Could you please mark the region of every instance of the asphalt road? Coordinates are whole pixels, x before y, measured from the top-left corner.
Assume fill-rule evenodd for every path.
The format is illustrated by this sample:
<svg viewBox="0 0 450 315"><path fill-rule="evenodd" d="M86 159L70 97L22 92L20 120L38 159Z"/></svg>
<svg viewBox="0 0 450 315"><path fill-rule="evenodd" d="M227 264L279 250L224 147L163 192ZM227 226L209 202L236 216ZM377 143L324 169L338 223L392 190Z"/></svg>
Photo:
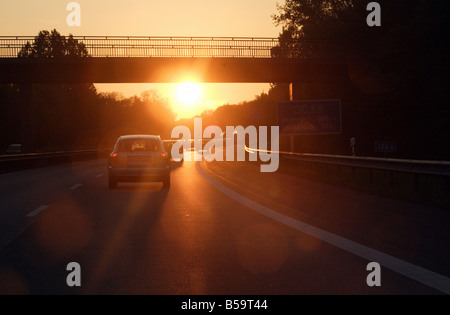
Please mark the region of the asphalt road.
<svg viewBox="0 0 450 315"><path fill-rule="evenodd" d="M121 183L114 191L107 188L106 160L94 160L0 175L0 294L128 294L171 295L258 295L343 294L450 294L449 211L383 198L329 185L301 179L285 173L260 173L258 166L243 162L186 162L172 166L172 187L166 191L160 183ZM75 261L81 268L81 286L67 286L67 265ZM380 286L368 286L367 279L374 269L366 270L371 261L380 264Z"/></svg>

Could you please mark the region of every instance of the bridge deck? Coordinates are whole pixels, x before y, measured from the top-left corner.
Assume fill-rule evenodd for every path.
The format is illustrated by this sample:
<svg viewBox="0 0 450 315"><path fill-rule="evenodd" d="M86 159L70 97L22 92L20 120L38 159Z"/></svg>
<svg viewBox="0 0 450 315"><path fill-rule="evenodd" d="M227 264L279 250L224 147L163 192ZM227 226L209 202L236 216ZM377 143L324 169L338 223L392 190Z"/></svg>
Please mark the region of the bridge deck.
<svg viewBox="0 0 450 315"><path fill-rule="evenodd" d="M281 42L276 38L208 37L137 37L117 36L113 37L91 36L82 36L66 38L69 42L73 40L84 45L90 58L18 58L19 53L24 46L28 44L32 47L37 38L29 36L0 36L0 83L133 83L176 82L188 77L193 77L202 82L284 82L324 80L332 80L347 74L346 63L337 58L336 50L329 47L329 43L321 41L304 41L292 43Z"/></svg>
<svg viewBox="0 0 450 315"><path fill-rule="evenodd" d="M347 75L347 66L343 64L330 62L312 63L305 61L282 60L257 58L131 58L118 57L114 58L82 58L53 60L55 59L40 60L12 58L8 59L0 59L0 83L102 83L170 83L188 79L192 79L207 83L248 83L287 82L335 80L337 76L341 77Z"/></svg>

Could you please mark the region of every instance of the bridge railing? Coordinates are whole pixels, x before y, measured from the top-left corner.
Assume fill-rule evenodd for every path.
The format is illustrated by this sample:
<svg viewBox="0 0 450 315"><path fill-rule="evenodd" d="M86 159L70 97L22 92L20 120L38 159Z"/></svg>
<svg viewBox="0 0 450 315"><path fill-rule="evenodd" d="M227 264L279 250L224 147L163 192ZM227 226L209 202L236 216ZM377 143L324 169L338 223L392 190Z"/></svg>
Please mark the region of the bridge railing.
<svg viewBox="0 0 450 315"><path fill-rule="evenodd" d="M238 58L282 58L320 57L324 51L329 55L336 52L327 47L327 43L322 41L307 41L288 43L284 42L281 46L278 38L223 37L155 37L133 36L74 36L74 40L84 44L91 57L215 57ZM0 58L15 58L23 47L28 43L33 44L35 37L29 36L0 36Z"/></svg>

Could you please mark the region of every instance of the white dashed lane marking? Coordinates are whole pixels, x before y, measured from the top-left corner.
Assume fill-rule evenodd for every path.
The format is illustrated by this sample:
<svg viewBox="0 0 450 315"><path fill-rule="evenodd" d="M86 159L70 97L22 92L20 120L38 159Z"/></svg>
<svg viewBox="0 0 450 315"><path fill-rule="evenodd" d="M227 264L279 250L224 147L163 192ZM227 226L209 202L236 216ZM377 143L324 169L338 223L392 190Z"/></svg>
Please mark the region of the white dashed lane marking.
<svg viewBox="0 0 450 315"><path fill-rule="evenodd" d="M74 190L82 186L82 184L77 184L75 185L68 189L73 190Z"/></svg>
<svg viewBox="0 0 450 315"><path fill-rule="evenodd" d="M34 217L47 208L48 208L48 205L42 205L27 215L26 217Z"/></svg>

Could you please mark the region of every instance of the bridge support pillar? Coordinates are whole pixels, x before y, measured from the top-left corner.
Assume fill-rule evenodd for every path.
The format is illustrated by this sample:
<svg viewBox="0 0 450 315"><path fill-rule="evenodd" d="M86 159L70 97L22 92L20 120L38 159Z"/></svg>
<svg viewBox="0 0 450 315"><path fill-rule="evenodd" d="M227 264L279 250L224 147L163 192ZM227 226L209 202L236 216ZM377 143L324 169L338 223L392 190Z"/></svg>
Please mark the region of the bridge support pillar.
<svg viewBox="0 0 450 315"><path fill-rule="evenodd" d="M303 99L302 98L302 92L301 83L297 82L292 83L292 81L289 85L289 89L290 101L299 100Z"/></svg>
<svg viewBox="0 0 450 315"><path fill-rule="evenodd" d="M21 140L22 148L23 152L34 152L35 148L35 125L34 92L34 88L33 84L23 84L19 86L20 121L21 135Z"/></svg>
<svg viewBox="0 0 450 315"><path fill-rule="evenodd" d="M301 83L297 82L291 82L289 85L289 91L290 101L301 100L302 98L302 94ZM293 135L289 135L289 143L290 149L289 147L290 152L295 152L295 136Z"/></svg>

